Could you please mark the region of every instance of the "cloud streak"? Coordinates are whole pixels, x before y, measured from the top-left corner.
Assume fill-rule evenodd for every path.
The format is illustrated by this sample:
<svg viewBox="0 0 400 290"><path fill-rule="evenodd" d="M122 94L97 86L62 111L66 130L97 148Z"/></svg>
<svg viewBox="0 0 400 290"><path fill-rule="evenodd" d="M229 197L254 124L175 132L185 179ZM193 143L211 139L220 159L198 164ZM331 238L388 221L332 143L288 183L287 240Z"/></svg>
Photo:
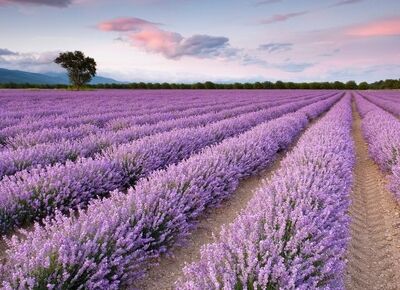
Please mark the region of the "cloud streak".
<svg viewBox="0 0 400 290"><path fill-rule="evenodd" d="M260 1L256 1L254 4L254 6L259 6L271 4L275 3L282 2L282 0L258 0Z"/></svg>
<svg viewBox="0 0 400 290"><path fill-rule="evenodd" d="M400 35L400 16L395 18L383 19L370 22L350 27L345 30L345 34L350 36L365 37L389 36L396 36Z"/></svg>
<svg viewBox="0 0 400 290"><path fill-rule="evenodd" d="M292 49L293 45L292 43L266 43L268 44L263 44L259 46L259 49L262 50L269 52L267 53L281 52L288 51Z"/></svg>
<svg viewBox="0 0 400 290"><path fill-rule="evenodd" d="M13 52L7 49L0 49L0 66L10 69L18 69L31 71L36 72L56 71L61 68L54 63L54 59L58 56L58 52L54 51L37 53L39 52L29 52L25 53L17 52ZM6 51L6 53L3 52Z"/></svg>
<svg viewBox="0 0 400 290"><path fill-rule="evenodd" d="M62 8L69 6L74 1L70 0L0 0L0 6L3 5L11 4L30 5L49 6L57 7Z"/></svg>
<svg viewBox="0 0 400 290"><path fill-rule="evenodd" d="M339 48L335 49L333 51L320 54L319 56L325 57L329 57L337 54L341 51L340 50Z"/></svg>
<svg viewBox="0 0 400 290"><path fill-rule="evenodd" d="M312 63L281 63L283 64L279 64L275 65L275 67L286 72L296 73L298 72L302 72L306 69L311 67L315 65Z"/></svg>
<svg viewBox="0 0 400 290"><path fill-rule="evenodd" d="M338 1L335 3L331 5L331 7L335 7L349 5L361 2L363 2L363 0L341 0L343 1Z"/></svg>
<svg viewBox="0 0 400 290"><path fill-rule="evenodd" d="M146 27L153 27L161 24L159 23L149 22L149 21L139 18L135 18L123 17L121 18L117 18L109 21L105 21L98 24L96 27L102 31L115 31L119 32L136 31L142 29Z"/></svg>
<svg viewBox="0 0 400 290"><path fill-rule="evenodd" d="M185 37L178 33L164 30L160 28L161 24L137 18L132 17L130 18L119 18L102 22L97 25L98 29L105 31L121 32L131 45L135 47L141 48L150 53L158 53L169 59L178 59L184 56L190 56L199 58L232 57L237 51L229 46L229 38L220 36L198 35L194 35L189 37Z"/></svg>
<svg viewBox="0 0 400 290"><path fill-rule="evenodd" d="M11 51L5 48L0 48L0 56L7 56L14 55L18 55L18 53Z"/></svg>
<svg viewBox="0 0 400 290"><path fill-rule="evenodd" d="M262 24L271 24L279 22L283 22L288 20L294 18L304 15L308 13L308 11L299 11L301 12L296 12L284 14L276 14L268 18L264 19L259 22Z"/></svg>

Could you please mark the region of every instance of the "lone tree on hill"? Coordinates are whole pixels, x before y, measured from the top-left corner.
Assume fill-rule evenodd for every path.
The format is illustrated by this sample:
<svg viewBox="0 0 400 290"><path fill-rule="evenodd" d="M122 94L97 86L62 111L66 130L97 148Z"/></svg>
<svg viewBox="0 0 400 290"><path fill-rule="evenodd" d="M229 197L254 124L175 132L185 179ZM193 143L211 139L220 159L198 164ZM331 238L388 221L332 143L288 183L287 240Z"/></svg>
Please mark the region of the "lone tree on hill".
<svg viewBox="0 0 400 290"><path fill-rule="evenodd" d="M58 57L53 61L60 65L67 70L68 74L71 84L79 90L82 86L90 81L96 74L96 63L94 59L89 57L86 57L83 52L79 51L73 52L66 52L60 53Z"/></svg>

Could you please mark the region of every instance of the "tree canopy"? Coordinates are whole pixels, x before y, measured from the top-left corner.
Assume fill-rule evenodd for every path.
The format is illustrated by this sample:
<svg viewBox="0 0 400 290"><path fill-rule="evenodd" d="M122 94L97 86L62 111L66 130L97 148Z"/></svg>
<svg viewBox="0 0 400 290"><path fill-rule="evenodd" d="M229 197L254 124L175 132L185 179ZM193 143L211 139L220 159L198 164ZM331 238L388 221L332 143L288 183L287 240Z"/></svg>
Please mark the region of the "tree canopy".
<svg viewBox="0 0 400 290"><path fill-rule="evenodd" d="M363 82L357 84L356 82L352 81L345 83L339 81L331 82L305 82L299 83L278 81L274 83L270 81L250 83L214 83L209 81L202 83L201 82L195 83L147 83L143 82L98 84L89 84L86 86L90 89L172 89L320 89L351 90L356 89L361 90L374 89L372 90L391 89L400 89L400 79L387 79L371 83ZM18 83L0 83L0 88L42 88L46 89L55 88L67 88L67 85L59 84L60 85L40 84Z"/></svg>
<svg viewBox="0 0 400 290"><path fill-rule="evenodd" d="M92 78L96 75L96 63L94 59L89 57L86 57L83 52L79 51L73 52L64 52L60 53L58 57L53 61L60 65L67 70L70 81L73 86L79 89L84 85L90 82Z"/></svg>

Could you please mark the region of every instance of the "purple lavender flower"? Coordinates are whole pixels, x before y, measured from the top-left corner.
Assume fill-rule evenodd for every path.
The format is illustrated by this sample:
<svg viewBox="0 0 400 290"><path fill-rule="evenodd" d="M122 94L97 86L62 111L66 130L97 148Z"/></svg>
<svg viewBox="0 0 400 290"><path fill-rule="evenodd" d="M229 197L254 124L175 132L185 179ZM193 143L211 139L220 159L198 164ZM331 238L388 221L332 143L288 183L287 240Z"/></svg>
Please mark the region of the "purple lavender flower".
<svg viewBox="0 0 400 290"><path fill-rule="evenodd" d="M352 112L349 95L333 107L323 119L306 131L295 148L282 162L282 166L267 183L260 187L247 207L232 224L224 227L220 234L220 240L204 246L201 250L201 260L184 268L185 278L177 283L177 289L314 289L318 288L343 289L344 256L349 236L349 218L347 213L349 204L349 194L352 182L352 169L355 159L354 147L351 137Z"/></svg>
<svg viewBox="0 0 400 290"><path fill-rule="evenodd" d="M134 188L130 188L127 193L115 191L110 198L93 201L86 210L79 210L78 214L68 217L58 214L53 221L47 220L42 228L37 223L34 230L26 234L22 240L15 236L10 240L5 263L2 267L3 286L11 288L29 288L51 287L75 288L79 286L89 288L117 289L125 286L143 276L145 267L154 258L167 251L184 240L194 225L196 220L206 209L217 205L237 189L239 180L261 170L272 163L278 151L287 147L300 133L308 123L307 113L312 116L327 110L340 97L338 96L322 101L301 113L289 114L271 121L262 123L252 129L237 136L225 139L221 143L209 147L176 164L169 165L166 169L153 172L145 179L139 180ZM338 209L346 207L346 199L342 198L334 203ZM337 190L341 189L334 183L338 179L334 179L325 185ZM323 273L329 270L329 263L319 267ZM341 197L340 192L331 198L325 197L329 202ZM337 152L346 150L337 142ZM128 161L125 168L130 168L134 164ZM319 200L315 200L311 205L319 206ZM288 112L297 109L295 104ZM330 216L325 216L324 220L331 220ZM190 142L195 142L198 138L192 138ZM126 150L129 157L132 151ZM322 145L319 150L325 151ZM331 231L327 224L327 231Z"/></svg>

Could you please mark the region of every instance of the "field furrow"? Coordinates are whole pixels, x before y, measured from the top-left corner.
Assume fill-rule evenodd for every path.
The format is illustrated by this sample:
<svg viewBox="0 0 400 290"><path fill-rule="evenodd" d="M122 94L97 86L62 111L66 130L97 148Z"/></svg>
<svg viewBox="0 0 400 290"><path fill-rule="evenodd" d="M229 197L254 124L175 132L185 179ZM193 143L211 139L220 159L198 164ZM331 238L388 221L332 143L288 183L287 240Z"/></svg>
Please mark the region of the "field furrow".
<svg viewBox="0 0 400 290"><path fill-rule="evenodd" d="M351 240L347 256L348 261L346 277L346 289L400 289L400 208L386 187L383 176L378 167L369 156L367 145L362 135L361 124L361 118L353 105L353 137L355 141L356 150L355 182L351 196L352 202L350 209L350 215L352 219L351 228Z"/></svg>

